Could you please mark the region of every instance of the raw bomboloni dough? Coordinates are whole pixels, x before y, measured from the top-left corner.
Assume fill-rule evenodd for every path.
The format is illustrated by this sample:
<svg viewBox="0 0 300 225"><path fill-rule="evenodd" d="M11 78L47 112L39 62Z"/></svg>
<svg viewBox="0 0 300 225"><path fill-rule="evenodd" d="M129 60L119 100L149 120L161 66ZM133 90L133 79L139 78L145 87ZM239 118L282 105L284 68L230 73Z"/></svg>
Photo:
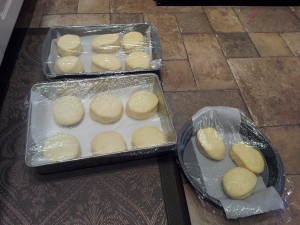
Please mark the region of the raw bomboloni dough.
<svg viewBox="0 0 300 225"><path fill-rule="evenodd" d="M97 96L91 101L90 106L90 115L92 119L96 121L101 123L106 124L112 123L118 121L122 117L123 113L123 105L121 100L119 97L112 95L102 94L104 95L99 95Z"/></svg>
<svg viewBox="0 0 300 225"><path fill-rule="evenodd" d="M57 49L60 56L77 56L81 53L82 49L81 40L80 42L80 37L77 35L66 34L58 38L57 43Z"/></svg>
<svg viewBox="0 0 300 225"><path fill-rule="evenodd" d="M150 68L150 59L149 55L144 52L136 51L131 53L130 53L127 58L125 62L126 69L128 70L141 69L145 69Z"/></svg>
<svg viewBox="0 0 300 225"><path fill-rule="evenodd" d="M166 143L167 141L165 136L163 132L159 129L155 127L151 126L147 126L139 128L133 133L132 140L132 146L135 148L144 148L154 146L162 145Z"/></svg>
<svg viewBox="0 0 300 225"><path fill-rule="evenodd" d="M225 193L229 198L236 199L244 199L248 197L254 193L256 187L257 179L256 175L250 171L244 168L240 167L234 167L236 168L231 169L224 174L223 179L223 188Z"/></svg>
<svg viewBox="0 0 300 225"><path fill-rule="evenodd" d="M92 40L91 44L93 51L100 53L113 53L119 50L120 48L120 41L119 34L104 34L98 36L94 39Z"/></svg>
<svg viewBox="0 0 300 225"><path fill-rule="evenodd" d="M76 138L72 135L65 133L61 133L54 135L47 139L45 143L43 148L43 152L42 152L44 157L51 161L57 161L70 160L75 158L79 156L80 152L80 146Z"/></svg>
<svg viewBox="0 0 300 225"><path fill-rule="evenodd" d="M225 146L222 140L217 131L213 128L207 128L198 130L196 138L196 143L199 149L205 156L214 160L220 160L224 159L225 155Z"/></svg>
<svg viewBox="0 0 300 225"><path fill-rule="evenodd" d="M54 117L55 120L57 124L65 126L75 125L76 124L82 120L84 113L84 109L80 99L78 97L72 96L64 96L59 98L54 101L52 109Z"/></svg>
<svg viewBox="0 0 300 225"><path fill-rule="evenodd" d="M92 143L92 151L94 154L98 154L103 153L103 154L107 153L111 153L125 151L127 150L127 147L125 142L123 138L119 133L111 131L106 131L108 132L102 132L93 138Z"/></svg>
<svg viewBox="0 0 300 225"><path fill-rule="evenodd" d="M144 49L145 43L145 39L143 35L139 32L134 31L132 32L126 33L123 37L123 47L126 53L128 54L134 51L143 51Z"/></svg>
<svg viewBox="0 0 300 225"><path fill-rule="evenodd" d="M158 100L157 96L153 93L148 91L138 91L136 92L130 96L127 103L126 112L128 116L134 119L141 120L147 119L153 117L157 112L158 104Z"/></svg>
<svg viewBox="0 0 300 225"><path fill-rule="evenodd" d="M236 143L232 145L230 152L230 156L237 166L246 168L256 174L262 173L264 170L264 160L260 152L253 148L253 147L246 144L240 143Z"/></svg>
<svg viewBox="0 0 300 225"><path fill-rule="evenodd" d="M65 57L58 58L57 62L56 60L55 68L54 68L56 73L66 74L75 73L80 73L84 72L84 67L78 57L74 56L63 56Z"/></svg>
<svg viewBox="0 0 300 225"><path fill-rule="evenodd" d="M116 71L121 70L121 63L119 59L115 56L111 54L100 54L92 56L92 70L93 72L110 71Z"/></svg>

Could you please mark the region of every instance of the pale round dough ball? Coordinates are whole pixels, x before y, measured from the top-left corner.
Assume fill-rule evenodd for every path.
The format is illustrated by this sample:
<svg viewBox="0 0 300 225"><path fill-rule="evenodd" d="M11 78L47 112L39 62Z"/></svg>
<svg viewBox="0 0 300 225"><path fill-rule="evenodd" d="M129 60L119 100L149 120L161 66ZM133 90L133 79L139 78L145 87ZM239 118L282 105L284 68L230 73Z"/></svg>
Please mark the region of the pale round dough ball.
<svg viewBox="0 0 300 225"><path fill-rule="evenodd" d="M137 91L129 97L127 104L126 111L127 115L132 118L138 120L142 120L150 118L156 115L158 106L158 99L156 95L152 92L146 91Z"/></svg>
<svg viewBox="0 0 300 225"><path fill-rule="evenodd" d="M197 131L196 140L196 144L200 152L207 157L214 160L220 160L224 159L225 155L225 146L222 139L218 133L214 128L209 127L207 128L201 129Z"/></svg>
<svg viewBox="0 0 300 225"><path fill-rule="evenodd" d="M52 109L54 117L55 120L57 124L65 126L75 125L81 121L84 115L84 109L82 104L80 98L79 98L75 96L65 96L58 98L54 101Z"/></svg>
<svg viewBox="0 0 300 225"><path fill-rule="evenodd" d="M159 128L151 126L145 126L140 128L139 128L133 133L132 140L132 146L135 148L144 148L161 145L168 143L164 134Z"/></svg>
<svg viewBox="0 0 300 225"><path fill-rule="evenodd" d="M55 72L61 74L65 74L80 73L84 72L84 67L82 63L77 56L64 56L64 57L58 58L55 65Z"/></svg>
<svg viewBox="0 0 300 225"><path fill-rule="evenodd" d="M256 174L262 173L264 170L264 160L260 152L249 145L241 143L236 143L232 145L230 152L230 156L237 166L246 168Z"/></svg>
<svg viewBox="0 0 300 225"><path fill-rule="evenodd" d="M48 138L44 144L43 151L42 153L44 157L51 161L61 161L74 159L78 157L80 153L80 146L78 140L73 135L65 133L59 133L57 134L52 136Z"/></svg>
<svg viewBox="0 0 300 225"><path fill-rule="evenodd" d="M112 71L117 71L121 70L121 63L119 59L115 56L111 54L100 54L92 56L92 70L93 72Z"/></svg>
<svg viewBox="0 0 300 225"><path fill-rule="evenodd" d="M234 168L229 170L224 174L223 179L223 188L225 193L229 198L234 199L244 199L248 197L254 193L256 187L257 179L256 175L250 171L244 168L240 167L236 167Z"/></svg>
<svg viewBox="0 0 300 225"><path fill-rule="evenodd" d="M149 55L144 52L136 51L131 53L130 53L126 59L125 64L127 70L141 69L145 69L150 68L150 59Z"/></svg>
<svg viewBox="0 0 300 225"><path fill-rule="evenodd" d="M134 31L132 32L126 33L123 37L123 47L126 53L128 54L132 52L133 51L144 51L145 45L145 39L143 35L139 32Z"/></svg>
<svg viewBox="0 0 300 225"><path fill-rule="evenodd" d="M80 39L81 38L77 35L67 34L58 38L57 43L57 49L60 56L78 56L82 51L82 47Z"/></svg>
<svg viewBox="0 0 300 225"><path fill-rule="evenodd" d="M90 115L92 119L98 122L105 124L109 124L117 121L120 120L123 114L123 105L121 99L117 96L105 94L96 96L91 102L90 105Z"/></svg>
<svg viewBox="0 0 300 225"><path fill-rule="evenodd" d="M115 153L125 151L127 150L127 146L123 138L119 133L112 131L108 131L106 132L102 132L95 136L92 141L92 152L95 154L100 154Z"/></svg>
<svg viewBox="0 0 300 225"><path fill-rule="evenodd" d="M104 34L98 36L92 40L91 44L93 51L97 52L98 53L113 53L119 50L120 48L120 39L119 34Z"/></svg>

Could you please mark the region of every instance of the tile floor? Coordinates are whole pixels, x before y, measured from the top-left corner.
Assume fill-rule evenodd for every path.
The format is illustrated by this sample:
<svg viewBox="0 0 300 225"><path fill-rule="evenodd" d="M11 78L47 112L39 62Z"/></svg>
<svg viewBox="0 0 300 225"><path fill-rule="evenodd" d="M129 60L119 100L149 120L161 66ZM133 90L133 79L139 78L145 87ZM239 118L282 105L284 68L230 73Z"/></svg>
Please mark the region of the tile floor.
<svg viewBox="0 0 300 225"><path fill-rule="evenodd" d="M285 212L277 211L243 219L235 220L226 220L220 210L209 207L197 198L188 183L184 183L192 224L199 224L300 224L300 130L300 7L165 7L158 7L153 0L38 0L30 28L49 27L56 25L82 25L120 23L132 23L147 22L155 26L159 36L163 50L164 66L162 70L162 80L167 99L170 104L177 132L189 118L200 108L209 105L220 105L237 107L246 112L265 133L270 138L281 155L287 175L287 190L292 190L287 199ZM22 27L22 22L18 22L17 26Z"/></svg>

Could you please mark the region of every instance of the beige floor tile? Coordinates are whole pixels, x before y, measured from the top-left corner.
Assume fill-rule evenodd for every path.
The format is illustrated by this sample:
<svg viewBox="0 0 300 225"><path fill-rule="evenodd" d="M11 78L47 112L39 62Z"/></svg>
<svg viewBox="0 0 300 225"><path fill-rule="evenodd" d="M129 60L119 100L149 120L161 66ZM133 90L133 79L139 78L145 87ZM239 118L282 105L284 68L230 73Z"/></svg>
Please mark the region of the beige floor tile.
<svg viewBox="0 0 300 225"><path fill-rule="evenodd" d="M41 27L64 26L81 25L94 25L105 24L109 24L110 22L109 14L66 14L64 15L48 15L44 16L42 20Z"/></svg>
<svg viewBox="0 0 300 225"><path fill-rule="evenodd" d="M161 71L162 80L164 91L178 91L193 90L197 90L197 88L189 63L187 60L177 60L175 61L164 61L164 65L162 70Z"/></svg>
<svg viewBox="0 0 300 225"><path fill-rule="evenodd" d="M186 59L187 57L180 32L176 21L176 17L173 14L169 13L144 13L144 21L149 23L155 27L159 36L163 52L163 59L165 60L182 59Z"/></svg>
<svg viewBox="0 0 300 225"><path fill-rule="evenodd" d="M202 13L176 13L176 17L178 22L181 33L185 34L192 33L212 33L213 31L205 13L204 12Z"/></svg>
<svg viewBox="0 0 300 225"><path fill-rule="evenodd" d="M283 161L286 174L300 174L300 158L299 154L300 138L300 130L299 126L286 126L288 127L282 126L284 127L264 127L263 130L264 132L269 138L276 148Z"/></svg>
<svg viewBox="0 0 300 225"><path fill-rule="evenodd" d="M289 8L291 8L291 9L300 20L300 6L294 6Z"/></svg>
<svg viewBox="0 0 300 225"><path fill-rule="evenodd" d="M189 91L171 92L165 91L166 99L170 108L170 112L172 116L172 120L177 134L181 128L189 121L194 114L202 108L208 106L225 106L238 108L242 111L246 113L247 116L250 116L239 90L224 90L220 91Z"/></svg>
<svg viewBox="0 0 300 225"><path fill-rule="evenodd" d="M245 57L243 58L252 57L259 57L259 55L248 34L248 33L243 32L241 33L219 33L217 34L217 38L224 53L225 57L230 58Z"/></svg>
<svg viewBox="0 0 300 225"><path fill-rule="evenodd" d="M261 6L257 7L249 7L243 6L245 7L233 7L240 20L244 26L247 31L252 32L295 32L300 30L300 25L299 20L294 14L288 7L265 7Z"/></svg>
<svg viewBox="0 0 300 225"><path fill-rule="evenodd" d="M78 0L47 0L46 6L45 9L45 14L64 14L77 13L78 7Z"/></svg>
<svg viewBox="0 0 300 225"><path fill-rule="evenodd" d="M109 0L100 0L102 1L96 0L78 0L78 13L109 13L110 10L109 6L110 4Z"/></svg>
<svg viewBox="0 0 300 225"><path fill-rule="evenodd" d="M203 200L200 200L192 188L189 184L184 184L184 189L186 196L186 198L187 202L192 225L221 225L219 224L226 225L239 225L239 221L237 220L227 220L225 217L224 213L219 209L212 205L211 205Z"/></svg>
<svg viewBox="0 0 300 225"><path fill-rule="evenodd" d="M289 47L296 56L300 56L300 32L295 32L297 33L285 33L281 34L281 35Z"/></svg>
<svg viewBox="0 0 300 225"><path fill-rule="evenodd" d="M238 18L235 13L231 7L205 7L205 11L211 24L213 28L216 32L225 32L223 33L230 32L244 32L244 29Z"/></svg>
<svg viewBox="0 0 300 225"><path fill-rule="evenodd" d="M287 46L284 41L278 33L249 33L249 35L259 53L262 57L279 56L289 56L293 55L291 51Z"/></svg>
<svg viewBox="0 0 300 225"><path fill-rule="evenodd" d="M141 14L127 14L123 13L125 14L110 14L111 18L111 24L124 24L139 23L143 23L143 15Z"/></svg>
<svg viewBox="0 0 300 225"><path fill-rule="evenodd" d="M240 225L279 225L283 224L298 225L300 222L300 191L299 193L300 187L300 175L288 175L286 177L285 190L283 196L282 196L285 202L285 210L279 210L266 213L246 218L240 219Z"/></svg>
<svg viewBox="0 0 300 225"><path fill-rule="evenodd" d="M262 126L287 125L299 124L300 120L300 75L300 58L292 57L281 57L276 58L265 58L231 59L227 60L244 98L252 117L257 125Z"/></svg>
<svg viewBox="0 0 300 225"><path fill-rule="evenodd" d="M157 6L155 1L151 0L111 0L111 12L114 13L134 13L155 12L203 12L203 8L200 6Z"/></svg>
<svg viewBox="0 0 300 225"><path fill-rule="evenodd" d="M186 48L191 66L193 72L196 80L197 85L200 90L209 90L232 89L236 89L237 87L233 77L230 70L228 66L225 58L215 36L207 34L202 35L198 34L192 34L190 35L184 35L183 37Z"/></svg>

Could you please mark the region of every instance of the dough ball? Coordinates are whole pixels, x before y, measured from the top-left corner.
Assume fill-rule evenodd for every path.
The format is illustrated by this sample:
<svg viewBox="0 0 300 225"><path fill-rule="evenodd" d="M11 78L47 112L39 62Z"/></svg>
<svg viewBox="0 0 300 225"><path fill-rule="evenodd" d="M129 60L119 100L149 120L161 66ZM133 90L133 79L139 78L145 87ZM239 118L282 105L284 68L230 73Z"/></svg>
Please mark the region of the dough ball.
<svg viewBox="0 0 300 225"><path fill-rule="evenodd" d="M57 134L52 136L47 139L44 145L42 155L46 158L51 161L58 161L69 160L74 159L78 157L80 153L80 146L78 140L73 135L65 133L59 133Z"/></svg>
<svg viewBox="0 0 300 225"><path fill-rule="evenodd" d="M82 104L80 98L73 96L64 96L55 100L52 107L54 118L57 124L65 126L75 125L76 124L82 120L84 113L84 109Z"/></svg>
<svg viewBox="0 0 300 225"><path fill-rule="evenodd" d="M196 143L201 153L207 157L214 160L220 160L224 159L225 155L225 146L222 140L217 131L213 128L207 128L198 130L196 138Z"/></svg>
<svg viewBox="0 0 300 225"><path fill-rule="evenodd" d="M240 143L236 143L232 145L230 152L230 156L237 166L246 168L256 174L262 173L264 170L264 160L260 152L252 147L246 144Z"/></svg>
<svg viewBox="0 0 300 225"><path fill-rule="evenodd" d="M93 51L100 53L113 53L119 50L120 48L120 41L119 34L104 34L98 36L94 39L92 40L91 44Z"/></svg>
<svg viewBox="0 0 300 225"><path fill-rule="evenodd" d="M81 38L77 35L66 34L58 38L57 43L57 49L60 56L78 56L82 51L82 47L80 39Z"/></svg>
<svg viewBox="0 0 300 225"><path fill-rule="evenodd" d="M223 179L223 188L225 193L229 198L234 199L244 199L248 197L254 193L256 187L257 179L256 175L250 171L244 168L240 167L236 167L232 169L231 169L224 174Z"/></svg>
<svg viewBox="0 0 300 225"><path fill-rule="evenodd" d="M144 127L139 128L133 133L132 140L132 146L135 148L144 148L166 144L167 142L166 138L163 132L159 129L155 127L151 126L146 126Z"/></svg>
<svg viewBox="0 0 300 225"><path fill-rule="evenodd" d="M145 45L145 39L143 35L139 32L133 31L135 32L130 32L125 34L123 37L123 47L126 53L128 54L134 51L144 51Z"/></svg>
<svg viewBox="0 0 300 225"><path fill-rule="evenodd" d="M92 56L92 70L93 72L110 71L117 71L121 70L121 63L119 59L115 56L111 54L100 54Z"/></svg>
<svg viewBox="0 0 300 225"><path fill-rule="evenodd" d="M96 121L101 123L106 124L112 123L117 121L120 120L123 114L123 105L121 100L119 97L112 95L102 94L104 95L99 95L97 96L91 101L90 106L90 115L92 119Z"/></svg>
<svg viewBox="0 0 300 225"><path fill-rule="evenodd" d="M80 73L84 72L84 67L78 57L74 56L63 56L65 57L58 58L55 65L55 72L61 74Z"/></svg>
<svg viewBox="0 0 300 225"><path fill-rule="evenodd" d="M157 112L158 104L158 100L157 96L153 93L148 91L137 91L129 97L127 104L126 111L127 115L132 118L138 120L142 120L150 118L154 116Z"/></svg>
<svg viewBox="0 0 300 225"><path fill-rule="evenodd" d="M92 143L92 151L94 154L98 154L103 153L103 154L108 153L115 153L128 150L125 142L123 138L119 133L111 131L106 131L108 132L102 132L93 138Z"/></svg>
<svg viewBox="0 0 300 225"><path fill-rule="evenodd" d="M127 70L141 69L145 69L150 68L150 59L149 55L144 52L136 51L131 53L130 53L126 59L125 64Z"/></svg>

